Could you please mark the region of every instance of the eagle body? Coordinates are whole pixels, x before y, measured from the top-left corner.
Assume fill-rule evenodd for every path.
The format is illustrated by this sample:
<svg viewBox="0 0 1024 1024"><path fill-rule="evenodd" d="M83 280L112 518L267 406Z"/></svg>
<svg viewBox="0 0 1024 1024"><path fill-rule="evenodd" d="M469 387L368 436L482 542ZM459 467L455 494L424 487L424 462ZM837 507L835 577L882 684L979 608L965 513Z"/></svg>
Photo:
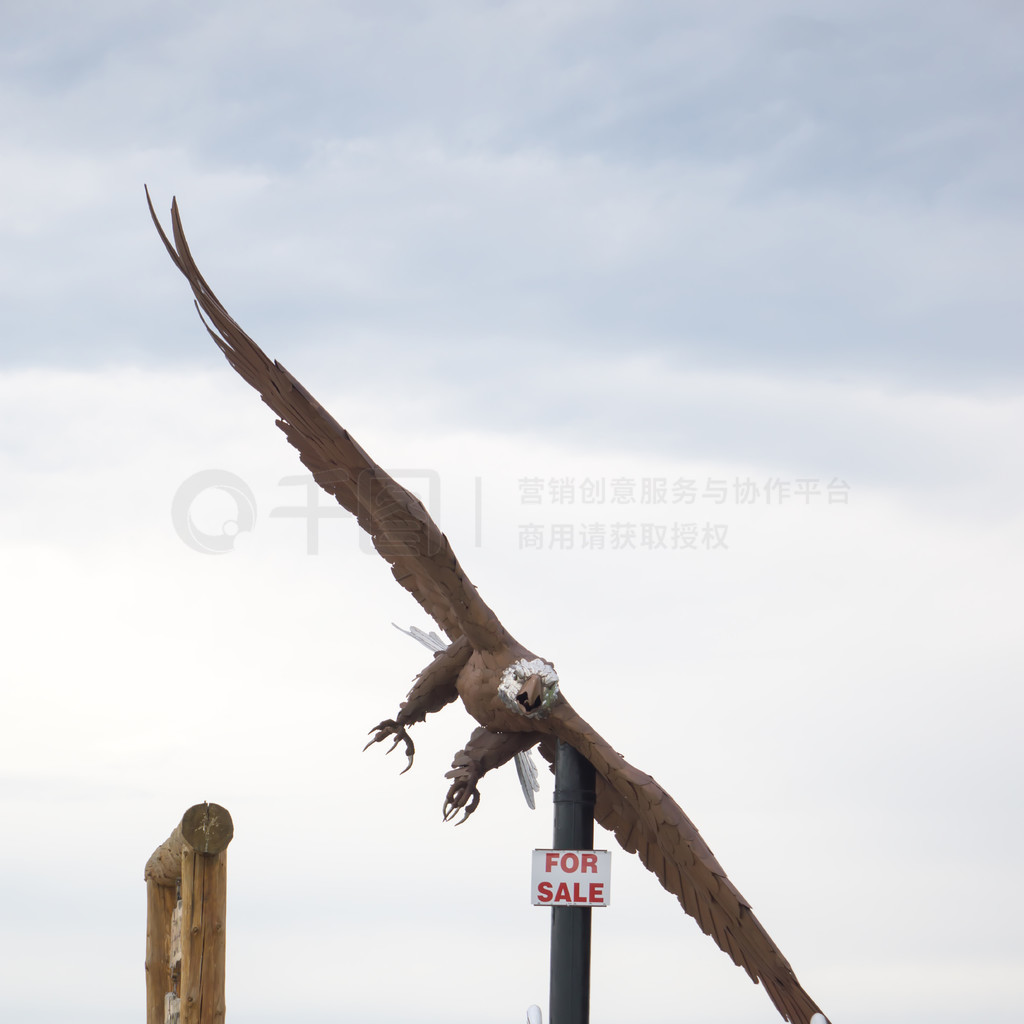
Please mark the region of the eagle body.
<svg viewBox="0 0 1024 1024"><path fill-rule="evenodd" d="M320 486L356 517L399 583L410 592L451 641L421 670L394 717L374 726L368 746L387 739L404 744L411 768L415 749L408 729L457 700L478 724L445 777L452 780L442 808L446 820L460 811L464 822L479 804L478 781L488 772L535 746L551 763L558 739L570 744L592 763L596 772L594 818L647 867L715 943L762 986L784 1020L806 1024L820 1011L686 814L658 782L626 761L566 700L553 664L530 651L510 635L465 575L448 542L418 499L388 475L282 365L270 359L229 315L198 270L185 239L176 201L171 208L173 243L166 235L149 201L150 214L169 255L188 282L207 331L232 366L274 412L277 424Z"/></svg>

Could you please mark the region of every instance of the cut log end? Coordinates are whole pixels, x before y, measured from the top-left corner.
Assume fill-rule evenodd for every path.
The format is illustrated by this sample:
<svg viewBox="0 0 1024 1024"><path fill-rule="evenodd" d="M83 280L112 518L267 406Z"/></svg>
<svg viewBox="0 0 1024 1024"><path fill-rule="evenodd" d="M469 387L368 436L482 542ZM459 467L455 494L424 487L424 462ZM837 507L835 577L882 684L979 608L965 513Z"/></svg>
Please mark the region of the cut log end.
<svg viewBox="0 0 1024 1024"><path fill-rule="evenodd" d="M233 837L233 823L229 812L223 807L216 804L205 803L196 805L188 809L183 816L180 826L182 837L197 853L210 855L219 853L226 849Z"/></svg>
<svg viewBox="0 0 1024 1024"><path fill-rule="evenodd" d="M144 877L162 886L174 886L181 874L181 856L184 843L199 854L215 855L224 851L233 837L233 824L229 812L218 804L202 803L189 808L168 839L155 850L146 865Z"/></svg>

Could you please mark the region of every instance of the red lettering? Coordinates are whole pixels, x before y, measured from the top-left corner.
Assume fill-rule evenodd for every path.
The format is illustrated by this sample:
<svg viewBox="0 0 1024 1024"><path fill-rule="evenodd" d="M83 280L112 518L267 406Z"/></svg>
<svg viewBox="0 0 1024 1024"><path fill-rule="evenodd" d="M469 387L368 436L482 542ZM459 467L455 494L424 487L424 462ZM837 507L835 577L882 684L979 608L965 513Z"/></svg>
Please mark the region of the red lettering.
<svg viewBox="0 0 1024 1024"><path fill-rule="evenodd" d="M569 873L573 873L577 870L579 863L579 859L576 854L572 852L568 852L563 855L561 859L561 867L564 872Z"/></svg>
<svg viewBox="0 0 1024 1024"><path fill-rule="evenodd" d="M589 884L589 902L592 904L602 903L604 898L603 895L603 883L592 883Z"/></svg>
<svg viewBox="0 0 1024 1024"><path fill-rule="evenodd" d="M560 854L556 851L547 851L545 857L545 872L550 873L552 869L557 865Z"/></svg>
<svg viewBox="0 0 1024 1024"><path fill-rule="evenodd" d="M559 884L554 898L554 902L557 903L561 902L568 903L572 902L569 892L567 884L563 882Z"/></svg>
<svg viewBox="0 0 1024 1024"><path fill-rule="evenodd" d="M581 858L582 862L581 872L597 872L597 853L584 853Z"/></svg>
<svg viewBox="0 0 1024 1024"><path fill-rule="evenodd" d="M551 901L552 897L552 883L545 881L538 884L538 889L537 887L539 901L542 903L547 903Z"/></svg>

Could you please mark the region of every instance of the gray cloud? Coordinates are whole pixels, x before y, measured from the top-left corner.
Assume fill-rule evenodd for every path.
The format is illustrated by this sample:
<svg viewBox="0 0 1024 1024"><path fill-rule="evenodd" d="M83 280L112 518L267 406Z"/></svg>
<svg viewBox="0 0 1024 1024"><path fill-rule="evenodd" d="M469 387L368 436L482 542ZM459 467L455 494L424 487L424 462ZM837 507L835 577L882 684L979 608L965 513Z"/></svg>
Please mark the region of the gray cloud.
<svg viewBox="0 0 1024 1024"><path fill-rule="evenodd" d="M278 330L308 347L371 334L410 349L426 338L451 362L505 359L506 347L548 346L578 352L656 351L680 368L778 370L805 377L845 373L948 389L1018 380L1021 306L1011 269L1019 262L1019 138L1011 98L1019 68L1007 11L967 19L955 6L918 12L871 6L837 10L827 19L797 3L786 9L740 6L725 17L709 8L550 5L361 7L224 7L181 18L109 4L88 24L73 6L63 22L26 7L7 49L4 161L13 173L4 274L3 357L9 366L61 360L81 364L175 359L172 331L155 315L157 295L176 295L139 206L138 185L149 179L162 210L177 190L204 266L252 329Z"/></svg>

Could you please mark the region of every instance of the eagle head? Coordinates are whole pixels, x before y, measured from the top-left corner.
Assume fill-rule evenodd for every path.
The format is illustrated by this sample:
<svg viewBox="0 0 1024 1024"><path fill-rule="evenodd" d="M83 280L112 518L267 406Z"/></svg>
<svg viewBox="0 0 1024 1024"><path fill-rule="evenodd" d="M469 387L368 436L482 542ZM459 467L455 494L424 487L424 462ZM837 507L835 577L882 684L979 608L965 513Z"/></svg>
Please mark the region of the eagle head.
<svg viewBox="0 0 1024 1024"><path fill-rule="evenodd" d="M498 689L499 697L508 708L529 718L542 718L548 715L553 704L559 695L558 676L553 666L539 658L528 660L522 658L505 668Z"/></svg>

